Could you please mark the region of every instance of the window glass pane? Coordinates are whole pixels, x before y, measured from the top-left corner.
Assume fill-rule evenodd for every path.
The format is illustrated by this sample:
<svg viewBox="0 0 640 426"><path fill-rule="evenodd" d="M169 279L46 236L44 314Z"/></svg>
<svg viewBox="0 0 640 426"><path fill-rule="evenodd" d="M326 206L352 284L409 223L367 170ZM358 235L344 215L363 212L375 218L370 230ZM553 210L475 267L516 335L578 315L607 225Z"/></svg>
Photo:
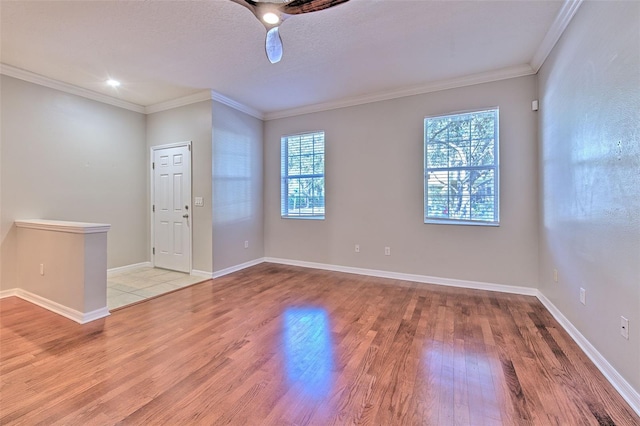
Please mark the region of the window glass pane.
<svg viewBox="0 0 640 426"><path fill-rule="evenodd" d="M290 137L292 138L288 138L288 152L289 156L293 156L300 155L300 138L296 137Z"/></svg>
<svg viewBox="0 0 640 426"><path fill-rule="evenodd" d="M449 142L449 167L463 167L467 166L467 158L466 147L458 141L459 142Z"/></svg>
<svg viewBox="0 0 640 426"><path fill-rule="evenodd" d="M300 173L303 174L313 174L314 159L314 155L312 154L305 154L300 157Z"/></svg>
<svg viewBox="0 0 640 426"><path fill-rule="evenodd" d="M322 153L320 154L316 154L314 157L313 162L314 160L313 173L316 174L324 174L324 154Z"/></svg>
<svg viewBox="0 0 640 426"><path fill-rule="evenodd" d="M288 164L288 175L297 175L301 173L300 155L296 156L290 155L287 160Z"/></svg>
<svg viewBox="0 0 640 426"><path fill-rule="evenodd" d="M494 140L492 136L490 139L486 139L474 140L471 141L471 158L472 164L480 166L488 165L492 165L495 161L494 154Z"/></svg>
<svg viewBox="0 0 640 426"><path fill-rule="evenodd" d="M311 153L312 155L314 145L313 140L313 136L309 135L308 135L301 138L300 146L300 150L301 154Z"/></svg>
<svg viewBox="0 0 640 426"><path fill-rule="evenodd" d="M469 218L470 200L468 175L467 171L461 170L449 172L448 190L449 188L448 216L449 218L463 220Z"/></svg>
<svg viewBox="0 0 640 426"><path fill-rule="evenodd" d="M448 146L447 144L439 141L435 141L427 146L427 160L426 158L427 167L436 168L442 167L446 167L449 161L448 159L449 155Z"/></svg>
<svg viewBox="0 0 640 426"><path fill-rule="evenodd" d="M448 174L445 170L440 172L433 172L429 173L427 191L430 202L428 204L428 217L444 218L448 218L448 192L449 183Z"/></svg>
<svg viewBox="0 0 640 426"><path fill-rule="evenodd" d="M286 217L293 217L324 218L324 132L314 133L282 137L282 185L281 216Z"/></svg>
<svg viewBox="0 0 640 426"><path fill-rule="evenodd" d="M494 179L494 169L485 169L483 170L476 170L471 173L470 187L471 195L471 218L475 220L479 220L494 221L494 215L495 192Z"/></svg>
<svg viewBox="0 0 640 426"><path fill-rule="evenodd" d="M425 119L425 221L433 220L498 223L498 190L497 137L498 109L428 118Z"/></svg>

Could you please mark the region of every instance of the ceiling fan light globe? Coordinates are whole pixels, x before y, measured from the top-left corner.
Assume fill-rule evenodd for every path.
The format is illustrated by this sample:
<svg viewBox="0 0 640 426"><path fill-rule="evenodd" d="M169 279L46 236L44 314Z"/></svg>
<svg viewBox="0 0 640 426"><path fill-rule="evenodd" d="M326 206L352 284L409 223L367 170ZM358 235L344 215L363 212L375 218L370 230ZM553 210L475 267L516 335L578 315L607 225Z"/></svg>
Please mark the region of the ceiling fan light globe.
<svg viewBox="0 0 640 426"><path fill-rule="evenodd" d="M276 26L267 32L265 48L266 48L266 53L269 60L272 64L279 62L282 58L283 52L282 41L279 34L279 28Z"/></svg>
<svg viewBox="0 0 640 426"><path fill-rule="evenodd" d="M276 14L272 12L266 12L262 17L262 19L265 23L270 24L276 24L280 22L280 17Z"/></svg>

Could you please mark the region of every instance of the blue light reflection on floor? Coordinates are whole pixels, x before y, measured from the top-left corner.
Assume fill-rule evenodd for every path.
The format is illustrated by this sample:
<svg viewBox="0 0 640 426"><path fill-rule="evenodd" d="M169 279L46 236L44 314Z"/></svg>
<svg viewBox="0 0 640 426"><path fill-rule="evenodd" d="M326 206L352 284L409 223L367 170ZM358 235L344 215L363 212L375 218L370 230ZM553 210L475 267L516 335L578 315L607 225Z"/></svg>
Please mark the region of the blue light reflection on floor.
<svg viewBox="0 0 640 426"><path fill-rule="evenodd" d="M328 316L324 309L310 307L312 308L287 308L284 313L284 341L287 376L290 382L299 386L302 391L308 396L316 399L325 397L332 387L333 351Z"/></svg>

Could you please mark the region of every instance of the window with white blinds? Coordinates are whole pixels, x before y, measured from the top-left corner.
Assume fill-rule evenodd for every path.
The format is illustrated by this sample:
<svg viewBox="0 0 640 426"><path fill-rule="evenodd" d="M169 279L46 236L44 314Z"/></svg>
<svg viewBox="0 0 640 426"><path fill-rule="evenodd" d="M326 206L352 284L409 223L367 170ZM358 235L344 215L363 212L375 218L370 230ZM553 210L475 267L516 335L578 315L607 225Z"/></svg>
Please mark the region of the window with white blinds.
<svg viewBox="0 0 640 426"><path fill-rule="evenodd" d="M325 145L324 132L314 132L282 137L281 142L281 218L325 219L325 198L324 175Z"/></svg>
<svg viewBox="0 0 640 426"><path fill-rule="evenodd" d="M479 111L425 118L424 153L424 201L425 223L474 224L499 225L499 201L498 108Z"/></svg>

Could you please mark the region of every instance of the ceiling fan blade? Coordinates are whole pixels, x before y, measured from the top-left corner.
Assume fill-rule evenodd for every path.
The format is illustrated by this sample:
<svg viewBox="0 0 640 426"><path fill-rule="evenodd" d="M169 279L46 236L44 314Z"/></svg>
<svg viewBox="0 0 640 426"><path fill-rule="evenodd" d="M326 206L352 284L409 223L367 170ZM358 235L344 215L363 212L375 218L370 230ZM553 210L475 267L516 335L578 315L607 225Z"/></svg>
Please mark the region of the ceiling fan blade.
<svg viewBox="0 0 640 426"><path fill-rule="evenodd" d="M283 13L292 15L313 12L323 10L346 2L350 0L294 0L290 2L282 5L280 9Z"/></svg>
<svg viewBox="0 0 640 426"><path fill-rule="evenodd" d="M282 41L278 31L279 27L272 27L267 33L266 38L266 53L269 60L272 64L278 62L282 59L283 51Z"/></svg>
<svg viewBox="0 0 640 426"><path fill-rule="evenodd" d="M282 3L274 1L244 0L230 0L235 3L239 4L250 10L267 29L265 48L267 57L272 64L279 62L282 58L283 52L282 40L279 34L279 25L286 19L292 15L300 14L318 11L333 7L346 2L350 0L292 0L287 3ZM272 22L267 15L275 15L276 19Z"/></svg>
<svg viewBox="0 0 640 426"><path fill-rule="evenodd" d="M233 2L239 4L244 7L245 7L251 11L255 14L256 6L256 2L252 0L230 0Z"/></svg>

